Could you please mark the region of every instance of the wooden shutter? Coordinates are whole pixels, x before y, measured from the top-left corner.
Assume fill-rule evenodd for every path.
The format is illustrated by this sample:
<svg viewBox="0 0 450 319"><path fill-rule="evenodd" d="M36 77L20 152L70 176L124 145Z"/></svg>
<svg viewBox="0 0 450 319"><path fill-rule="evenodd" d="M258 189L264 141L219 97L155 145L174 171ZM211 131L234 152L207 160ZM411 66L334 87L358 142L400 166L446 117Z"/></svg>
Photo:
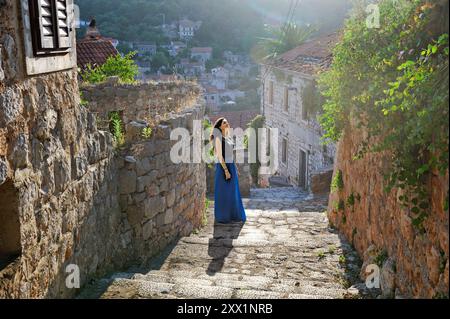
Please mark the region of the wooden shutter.
<svg viewBox="0 0 450 319"><path fill-rule="evenodd" d="M39 22L35 24L38 26L39 30L37 38L38 38L38 46L40 50L49 50L56 49L57 47L55 36L55 24L53 6L53 0L37 0L37 6L36 10L38 21Z"/></svg>
<svg viewBox="0 0 450 319"><path fill-rule="evenodd" d="M61 52L65 52L72 46L71 35L72 31L71 26L72 6L73 0L29 0L30 8L30 15L31 29L35 54L39 55L56 54Z"/></svg>
<svg viewBox="0 0 450 319"><path fill-rule="evenodd" d="M55 9L56 17L56 31L58 42L58 49L67 49L71 47L71 40L70 36L71 30L71 26L69 2L68 0L56 0L56 11Z"/></svg>

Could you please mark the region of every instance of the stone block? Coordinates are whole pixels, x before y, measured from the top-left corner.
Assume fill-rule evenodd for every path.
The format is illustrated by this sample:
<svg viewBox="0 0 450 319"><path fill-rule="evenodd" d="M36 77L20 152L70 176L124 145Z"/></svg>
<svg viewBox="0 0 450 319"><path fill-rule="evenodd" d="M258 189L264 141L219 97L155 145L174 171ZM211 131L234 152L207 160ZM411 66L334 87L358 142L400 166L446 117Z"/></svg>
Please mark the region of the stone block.
<svg viewBox="0 0 450 319"><path fill-rule="evenodd" d="M168 209L165 213L164 219L164 223L165 225L170 224L173 222L174 218L174 214L172 209Z"/></svg>
<svg viewBox="0 0 450 319"><path fill-rule="evenodd" d="M158 213L162 212L165 208L165 202L161 196L154 196L156 197L147 198L144 202L143 206L144 210L144 214L146 218L151 219L155 217Z"/></svg>
<svg viewBox="0 0 450 319"><path fill-rule="evenodd" d="M331 185L333 174L333 168L331 167L326 169L314 172L311 175L311 189L312 193L317 195L322 194L326 194L330 192Z"/></svg>
<svg viewBox="0 0 450 319"><path fill-rule="evenodd" d="M14 121L19 114L21 110L21 105L18 94L16 93L14 89L10 88L6 88L6 89L0 96L0 127L6 127L10 123Z"/></svg>
<svg viewBox="0 0 450 319"><path fill-rule="evenodd" d="M145 158L139 160L136 164L136 172L138 176L142 176L145 175L150 172L151 168L150 162L148 158L145 157Z"/></svg>
<svg viewBox="0 0 450 319"><path fill-rule="evenodd" d="M122 169L120 172L119 177L119 184L120 194L130 194L136 192L137 182L137 176L135 171L131 170Z"/></svg>
<svg viewBox="0 0 450 319"><path fill-rule="evenodd" d="M169 191L166 196L167 206L169 208L173 206L175 202L176 198L176 194L175 189L173 189Z"/></svg>
<svg viewBox="0 0 450 319"><path fill-rule="evenodd" d="M145 175L147 176L142 176L137 178L137 192L144 192L148 186L150 186L154 181L155 180L151 177L153 176L149 176Z"/></svg>
<svg viewBox="0 0 450 319"><path fill-rule="evenodd" d="M144 122L138 121L133 121L129 123L128 123L125 128L126 134L126 140L131 142L140 140L142 135L143 130L148 127L148 124Z"/></svg>
<svg viewBox="0 0 450 319"><path fill-rule="evenodd" d="M150 239L152 235L153 227L153 223L150 219L142 228L142 231L143 239L146 240Z"/></svg>
<svg viewBox="0 0 450 319"><path fill-rule="evenodd" d="M161 192L165 192L168 191L169 187L169 183L168 178L164 178L160 180L160 186L159 184L160 190Z"/></svg>
<svg viewBox="0 0 450 319"><path fill-rule="evenodd" d="M131 206L129 206L127 210L127 215L128 221L132 227L141 223L144 217L144 213L142 209L135 205Z"/></svg>
<svg viewBox="0 0 450 319"><path fill-rule="evenodd" d="M158 195L160 194L160 190L158 186L156 184L152 184L148 186L146 191L147 191L148 196L149 196L153 197Z"/></svg>

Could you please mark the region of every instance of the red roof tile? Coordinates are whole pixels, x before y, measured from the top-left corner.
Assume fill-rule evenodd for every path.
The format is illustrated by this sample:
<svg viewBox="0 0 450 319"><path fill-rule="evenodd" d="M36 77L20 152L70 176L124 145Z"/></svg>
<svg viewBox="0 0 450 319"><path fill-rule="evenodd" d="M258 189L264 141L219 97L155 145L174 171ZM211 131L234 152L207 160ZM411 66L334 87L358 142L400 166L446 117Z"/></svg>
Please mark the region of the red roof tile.
<svg viewBox="0 0 450 319"><path fill-rule="evenodd" d="M339 40L339 34L335 33L319 37L311 40L283 54L276 58L268 64L278 68L292 71L312 75L314 75L323 70L329 67L332 60L332 50Z"/></svg>
<svg viewBox="0 0 450 319"><path fill-rule="evenodd" d="M86 68L88 64L95 65L101 65L105 63L109 57L117 55L119 53L109 40L100 38L101 39L84 39L77 42L77 63L79 68L84 69Z"/></svg>

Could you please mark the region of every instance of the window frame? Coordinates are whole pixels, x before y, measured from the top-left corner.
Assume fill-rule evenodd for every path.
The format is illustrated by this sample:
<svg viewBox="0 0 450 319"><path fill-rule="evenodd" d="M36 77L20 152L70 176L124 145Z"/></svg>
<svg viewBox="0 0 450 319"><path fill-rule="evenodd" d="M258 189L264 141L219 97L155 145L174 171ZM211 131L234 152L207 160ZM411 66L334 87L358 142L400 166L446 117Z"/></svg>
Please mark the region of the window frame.
<svg viewBox="0 0 450 319"><path fill-rule="evenodd" d="M24 41L24 46L25 68L26 75L31 76L67 70L76 68L77 64L75 51L75 24L73 12L74 8L73 0L67 0L70 14L72 19L69 19L70 25L70 33L71 49L64 52L59 52L58 54L42 55L40 56L35 54L33 45L30 14L29 0L20 0L20 5L22 16L22 25Z"/></svg>
<svg viewBox="0 0 450 319"><path fill-rule="evenodd" d="M281 161L286 167L288 164L288 138L286 137L282 137L282 148Z"/></svg>
<svg viewBox="0 0 450 319"><path fill-rule="evenodd" d="M73 0L28 0L30 24L31 35L32 37L33 49L35 56L47 56L59 54L65 54L72 50L72 44L73 28L71 24L73 18L73 14L70 9L73 8ZM47 36L43 35L45 27L43 23L44 18L41 7L44 6L43 1L48 2L49 13L46 17L51 24L46 27L51 29L51 35ZM59 6L59 2L64 2L65 17L64 22L59 16L60 12L62 11ZM64 36L60 33L62 28L66 28L67 36Z"/></svg>

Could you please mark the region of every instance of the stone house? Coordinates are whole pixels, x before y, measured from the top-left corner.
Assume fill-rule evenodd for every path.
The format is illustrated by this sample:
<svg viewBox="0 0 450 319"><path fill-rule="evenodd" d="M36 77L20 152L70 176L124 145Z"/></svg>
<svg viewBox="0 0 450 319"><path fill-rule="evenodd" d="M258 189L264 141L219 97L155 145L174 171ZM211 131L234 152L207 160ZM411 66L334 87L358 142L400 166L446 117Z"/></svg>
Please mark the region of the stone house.
<svg viewBox="0 0 450 319"><path fill-rule="evenodd" d="M180 39L184 40L188 40L191 39L195 36L195 32L198 28L198 24L192 21L187 19L184 19L179 21L179 35Z"/></svg>
<svg viewBox="0 0 450 319"><path fill-rule="evenodd" d="M191 49L191 59L194 59L200 62L205 63L209 60L212 59L213 51L214 50L210 47L195 47Z"/></svg>
<svg viewBox="0 0 450 319"><path fill-rule="evenodd" d="M204 88L205 91L204 96L206 104L209 110L214 112L218 110L220 105L220 96L219 91L218 89L214 87L209 85L205 85Z"/></svg>
<svg viewBox="0 0 450 319"><path fill-rule="evenodd" d="M224 68L222 67L218 67L211 70L212 78L210 84L215 87L222 90L226 89L228 87L230 75L228 71Z"/></svg>
<svg viewBox="0 0 450 319"><path fill-rule="evenodd" d="M179 41L172 41L168 47L167 49L169 50L169 54L173 57L177 56L180 52L187 48L187 44L183 42Z"/></svg>
<svg viewBox="0 0 450 319"><path fill-rule="evenodd" d="M335 153L335 145L326 145L321 142L322 132L317 119L317 113L320 105L316 98L315 80L318 73L329 65L331 58L331 49L337 41L337 35L333 34L314 39L300 46L261 66L262 81L261 112L265 117L267 128L275 128L279 129L278 144L279 175L287 179L288 183L310 191L312 178L314 173L332 165Z"/></svg>
<svg viewBox="0 0 450 319"><path fill-rule="evenodd" d="M157 45L152 43L145 43L139 42L141 43L135 43L133 44L133 48L136 52L137 51L138 56L152 56L156 54L157 50Z"/></svg>

